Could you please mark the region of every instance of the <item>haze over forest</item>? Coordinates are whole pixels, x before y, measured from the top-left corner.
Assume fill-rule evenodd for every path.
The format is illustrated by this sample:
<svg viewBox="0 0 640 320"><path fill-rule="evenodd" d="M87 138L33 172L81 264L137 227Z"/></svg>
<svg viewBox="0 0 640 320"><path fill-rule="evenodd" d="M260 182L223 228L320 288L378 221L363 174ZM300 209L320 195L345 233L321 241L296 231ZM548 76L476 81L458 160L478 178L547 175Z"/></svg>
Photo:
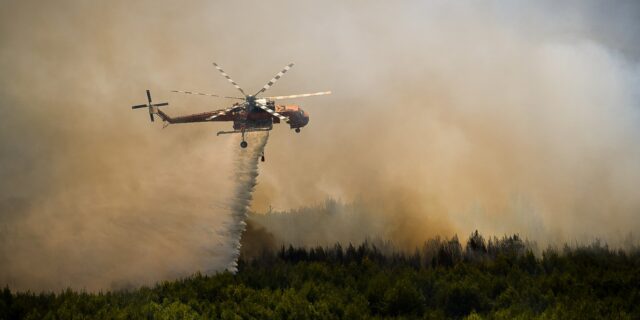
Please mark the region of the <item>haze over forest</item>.
<svg viewBox="0 0 640 320"><path fill-rule="evenodd" d="M216 131L230 129L230 124L163 125L129 106L146 102L144 90L150 88L155 102L168 101L167 114L178 115L228 107L229 101L171 94L169 90L191 90L229 95L237 93L210 65L215 60L247 91L255 92L288 62L297 63L269 92L274 95L333 90L333 95L292 101L310 113L310 122L299 135L280 124L270 135L250 209L256 212L285 211L321 204L328 198L362 205L367 217L355 232L344 228L326 236L325 243L370 235L411 247L435 236L467 235L476 229L487 235L517 234L544 245L601 238L616 247L640 227L640 41L640 5L634 1L497 2L403 1L399 2L329 1L314 3L290 1L248 2L188 1L0 1L0 284L21 290L73 288L93 290L143 284L189 275L199 270L219 270L228 263L216 251L226 239L216 231L230 219L227 208L234 191L233 166L239 137L215 136Z"/></svg>

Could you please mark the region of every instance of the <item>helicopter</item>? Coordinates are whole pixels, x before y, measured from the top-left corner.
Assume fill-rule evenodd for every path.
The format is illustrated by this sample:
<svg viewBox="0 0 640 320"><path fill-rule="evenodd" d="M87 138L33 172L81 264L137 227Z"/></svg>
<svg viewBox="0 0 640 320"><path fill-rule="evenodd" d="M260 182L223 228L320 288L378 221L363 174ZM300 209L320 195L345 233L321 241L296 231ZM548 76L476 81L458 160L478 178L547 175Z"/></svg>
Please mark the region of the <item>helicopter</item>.
<svg viewBox="0 0 640 320"><path fill-rule="evenodd" d="M241 148L245 148L249 145L245 139L245 132L268 131L273 130L273 124L285 122L298 134L309 121L309 114L297 105L276 105L275 101L282 100L332 94L331 91L281 96L257 97L270 88L289 70L293 67L293 63L288 64L257 92L250 96L214 61L213 66L244 96L238 97L188 91L173 90L170 92L185 94L207 96L228 99L239 100L228 108L201 113L172 117L162 111L159 107L168 106L167 102L153 104L150 90L146 90L148 104L133 105L131 109L148 108L150 119L153 123L155 114L162 119L165 127L171 124L205 122L233 122L233 130L216 132L218 135L238 133L242 135ZM264 161L264 153L261 160Z"/></svg>

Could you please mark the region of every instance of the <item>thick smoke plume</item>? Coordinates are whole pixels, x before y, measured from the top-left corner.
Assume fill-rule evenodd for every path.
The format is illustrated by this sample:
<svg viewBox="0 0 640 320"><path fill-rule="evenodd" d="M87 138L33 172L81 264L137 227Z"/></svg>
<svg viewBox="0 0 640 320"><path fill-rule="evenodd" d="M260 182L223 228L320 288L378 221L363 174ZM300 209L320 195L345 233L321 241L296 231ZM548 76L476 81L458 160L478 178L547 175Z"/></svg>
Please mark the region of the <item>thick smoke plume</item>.
<svg viewBox="0 0 640 320"><path fill-rule="evenodd" d="M261 163L251 211L289 211L318 204L329 198L366 205L357 215L340 215L334 227L305 239L307 226L286 228L292 238L322 243L384 237L411 248L436 235L462 237L477 229L487 236L517 233L540 244L600 238L613 245L630 232L640 229L640 140L640 10L638 1L499 1L467 2L410 0L397 2L346 1L163 1L0 0L0 284L26 290L74 288L95 290L145 284L227 267L233 256L233 238L216 234L232 221L226 203L235 196L234 157L238 144L232 137L215 137L216 130L229 130L229 124L173 125L163 129L142 110L131 110L129 106L145 102L145 89L151 89L154 101L171 103L164 110L172 116L229 107L229 101L169 94L169 90L189 90L232 95L239 93L210 65L215 60L248 92L254 93L288 62L297 65L267 92L270 96L332 90L334 95L290 101L310 113L310 123L298 135L281 124L270 135L266 163Z"/></svg>

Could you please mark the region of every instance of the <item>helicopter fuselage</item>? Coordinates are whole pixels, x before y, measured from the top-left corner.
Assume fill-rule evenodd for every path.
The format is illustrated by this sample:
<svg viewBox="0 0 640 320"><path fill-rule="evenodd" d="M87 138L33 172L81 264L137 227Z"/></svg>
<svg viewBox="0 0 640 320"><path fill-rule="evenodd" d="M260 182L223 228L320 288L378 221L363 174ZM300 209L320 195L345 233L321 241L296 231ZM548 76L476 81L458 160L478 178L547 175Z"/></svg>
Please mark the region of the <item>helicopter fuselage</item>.
<svg viewBox="0 0 640 320"><path fill-rule="evenodd" d="M281 122L279 118L274 117L267 112L259 108L246 108L234 111L216 117L210 120L208 120L212 115L216 115L218 112L207 112L175 117L170 117L160 110L155 110L164 121L174 124L179 123L208 122L234 122L233 126L234 130L254 128L272 128L272 124ZM309 121L309 114L297 105L271 105L270 108L289 119L289 125L291 129L299 129L307 125Z"/></svg>
<svg viewBox="0 0 640 320"><path fill-rule="evenodd" d="M243 125L247 127L269 127L274 123L281 123L280 119L274 117L267 112L259 108L255 108L248 112L243 110L236 113L214 119L214 121L230 121L225 119L228 116L234 120L234 129L239 130ZM309 114L297 105L273 105L274 111L288 118L291 130L301 128L307 125L309 121Z"/></svg>

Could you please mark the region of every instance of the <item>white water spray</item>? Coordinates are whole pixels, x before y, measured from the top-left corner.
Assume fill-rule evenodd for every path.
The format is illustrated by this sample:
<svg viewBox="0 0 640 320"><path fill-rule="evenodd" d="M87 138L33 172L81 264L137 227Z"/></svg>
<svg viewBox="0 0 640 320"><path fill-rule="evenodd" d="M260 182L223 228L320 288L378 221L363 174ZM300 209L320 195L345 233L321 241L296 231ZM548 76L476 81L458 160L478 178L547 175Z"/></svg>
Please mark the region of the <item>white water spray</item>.
<svg viewBox="0 0 640 320"><path fill-rule="evenodd" d="M234 193L227 206L231 214L230 219L220 230L219 234L223 237L221 245L223 262L226 265L225 270L235 273L237 270L237 261L239 257L241 245L240 242L243 232L245 231L249 205L250 205L254 188L257 182L259 157L262 155L268 139L269 132L255 132L246 134L246 140L248 143L248 147L243 149L239 148L237 152L234 167L233 178L235 185Z"/></svg>

